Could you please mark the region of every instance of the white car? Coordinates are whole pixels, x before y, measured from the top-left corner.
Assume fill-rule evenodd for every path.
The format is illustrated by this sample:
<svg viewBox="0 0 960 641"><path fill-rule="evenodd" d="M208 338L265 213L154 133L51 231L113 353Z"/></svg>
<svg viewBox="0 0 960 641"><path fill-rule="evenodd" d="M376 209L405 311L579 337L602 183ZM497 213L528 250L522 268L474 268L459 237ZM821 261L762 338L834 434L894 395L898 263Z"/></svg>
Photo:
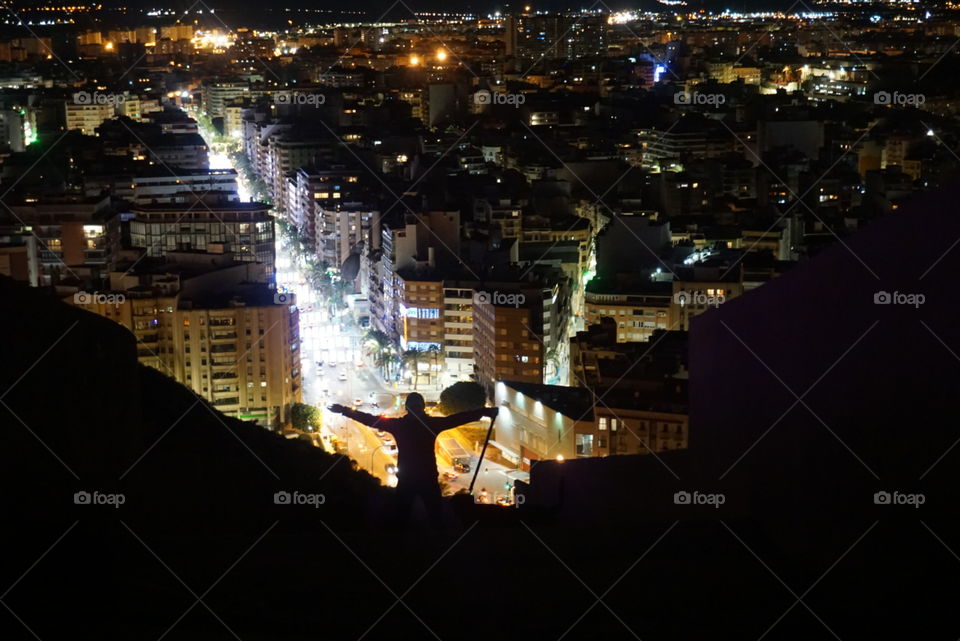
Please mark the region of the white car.
<svg viewBox="0 0 960 641"><path fill-rule="evenodd" d="M341 372L338 377L338 380L342 382L346 381L347 380L347 376L345 373Z"/></svg>

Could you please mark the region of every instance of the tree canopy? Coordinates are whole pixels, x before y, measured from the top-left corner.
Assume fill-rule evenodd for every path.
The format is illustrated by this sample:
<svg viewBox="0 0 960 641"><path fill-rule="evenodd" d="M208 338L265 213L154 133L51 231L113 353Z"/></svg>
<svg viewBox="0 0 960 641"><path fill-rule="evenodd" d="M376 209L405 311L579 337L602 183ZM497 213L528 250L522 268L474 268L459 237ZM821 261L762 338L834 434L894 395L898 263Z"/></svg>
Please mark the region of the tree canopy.
<svg viewBox="0 0 960 641"><path fill-rule="evenodd" d="M460 381L443 390L440 396L440 411L447 415L480 408L486 405L486 395L483 387L474 382Z"/></svg>

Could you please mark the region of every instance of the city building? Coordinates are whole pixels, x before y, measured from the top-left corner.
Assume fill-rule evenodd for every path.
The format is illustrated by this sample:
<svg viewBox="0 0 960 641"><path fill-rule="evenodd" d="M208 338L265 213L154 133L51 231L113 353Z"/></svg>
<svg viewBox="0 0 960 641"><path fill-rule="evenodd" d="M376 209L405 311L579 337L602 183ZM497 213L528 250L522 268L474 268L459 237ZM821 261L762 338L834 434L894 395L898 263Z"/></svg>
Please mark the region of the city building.
<svg viewBox="0 0 960 641"><path fill-rule="evenodd" d="M238 261L261 263L268 274L273 274L275 263L275 236L274 221L268 204L253 202L243 203L206 195L186 202L132 205L124 223L128 226L128 247L142 250L149 257L161 257L172 251L206 251L211 244L228 247Z"/></svg>
<svg viewBox="0 0 960 641"><path fill-rule="evenodd" d="M473 296L474 354L477 382L482 385L492 399L494 393L494 383L503 380L534 383L539 384L543 382L544 370L543 321L542 301L528 290L525 294L518 291L489 291L478 292Z"/></svg>
<svg viewBox="0 0 960 641"><path fill-rule="evenodd" d="M79 291L68 296L65 301L119 323L135 334L139 361L162 372L188 387L220 412L274 429L290 424L291 405L301 401L300 345L298 311L292 296L281 300L263 281L262 266L234 262L229 254L211 255L200 252L170 252L163 262L147 261L134 265L132 271L111 273L109 289L95 292Z"/></svg>

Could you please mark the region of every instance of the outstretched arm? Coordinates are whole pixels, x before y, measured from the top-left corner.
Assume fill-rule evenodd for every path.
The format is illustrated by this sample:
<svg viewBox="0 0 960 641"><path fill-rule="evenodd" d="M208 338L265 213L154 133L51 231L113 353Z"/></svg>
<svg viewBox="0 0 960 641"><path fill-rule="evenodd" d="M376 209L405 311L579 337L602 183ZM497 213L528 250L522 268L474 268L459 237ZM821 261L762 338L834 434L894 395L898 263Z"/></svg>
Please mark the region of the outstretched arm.
<svg viewBox="0 0 960 641"><path fill-rule="evenodd" d="M499 412L499 408L494 407L492 408L483 408L462 412L445 417L437 419L437 424L440 431L451 429L458 426L477 421L486 416L494 419Z"/></svg>
<svg viewBox="0 0 960 641"><path fill-rule="evenodd" d="M333 404L328 409L333 412L341 414L347 417L370 427L386 430L390 419L378 415L374 415L363 412L337 404Z"/></svg>

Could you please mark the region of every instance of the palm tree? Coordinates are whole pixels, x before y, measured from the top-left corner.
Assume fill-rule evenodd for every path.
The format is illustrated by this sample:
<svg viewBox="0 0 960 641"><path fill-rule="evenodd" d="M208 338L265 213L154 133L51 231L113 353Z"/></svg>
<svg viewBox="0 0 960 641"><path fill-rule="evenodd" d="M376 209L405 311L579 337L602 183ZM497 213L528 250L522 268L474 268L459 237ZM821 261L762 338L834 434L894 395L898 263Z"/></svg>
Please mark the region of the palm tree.
<svg viewBox="0 0 960 641"><path fill-rule="evenodd" d="M439 364L440 346L436 344L431 344L427 351L430 354L432 362L431 371L431 379L434 375L439 378Z"/></svg>
<svg viewBox="0 0 960 641"><path fill-rule="evenodd" d="M390 352L392 345L389 337L386 333L376 329L371 329L365 333L364 340L371 352L373 352L374 360L384 376L385 377L389 376Z"/></svg>
<svg viewBox="0 0 960 641"><path fill-rule="evenodd" d="M402 362L400 355L391 347L391 348L387 356L387 361L388 377L392 376L396 378L397 373Z"/></svg>
<svg viewBox="0 0 960 641"><path fill-rule="evenodd" d="M411 349L404 352L402 356L403 361L408 367L412 366L414 373L414 384L413 391L417 391L417 388L420 374L419 373L419 365L424 352L422 349Z"/></svg>

